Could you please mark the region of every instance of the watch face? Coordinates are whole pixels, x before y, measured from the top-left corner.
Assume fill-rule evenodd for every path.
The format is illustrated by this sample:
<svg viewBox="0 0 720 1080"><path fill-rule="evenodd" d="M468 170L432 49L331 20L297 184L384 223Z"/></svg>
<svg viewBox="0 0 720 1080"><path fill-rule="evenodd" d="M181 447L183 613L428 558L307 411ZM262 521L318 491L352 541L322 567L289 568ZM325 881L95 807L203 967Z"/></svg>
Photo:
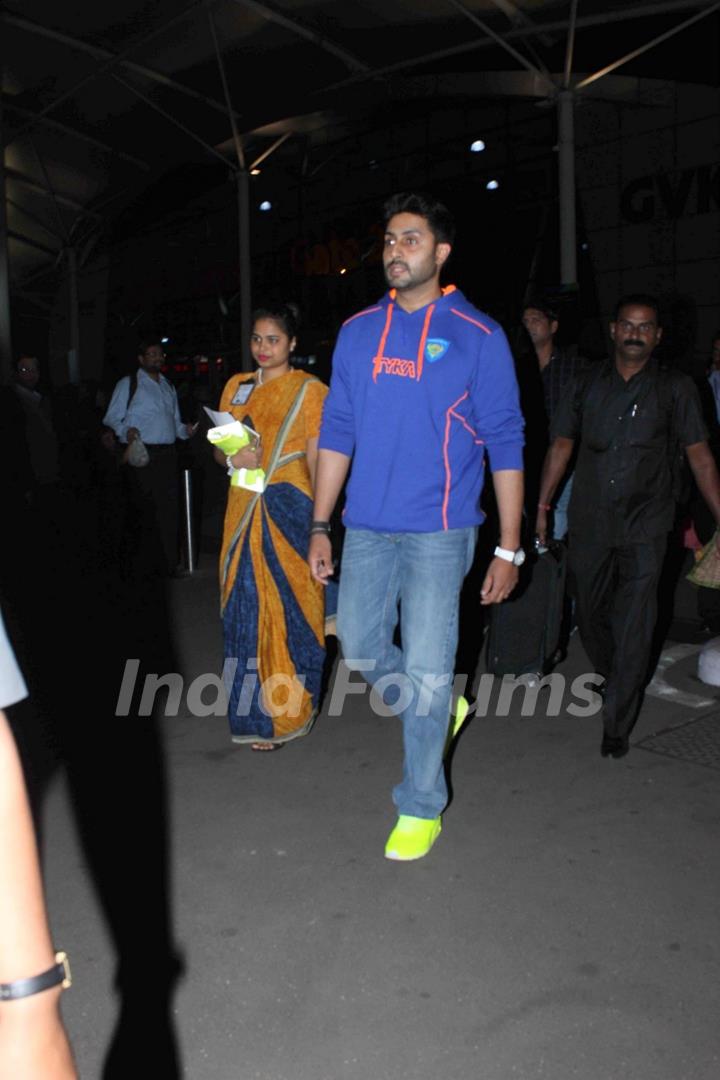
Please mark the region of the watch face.
<svg viewBox="0 0 720 1080"><path fill-rule="evenodd" d="M521 566L524 562L526 557L523 549L518 549L515 553L513 558L513 562L515 566Z"/></svg>

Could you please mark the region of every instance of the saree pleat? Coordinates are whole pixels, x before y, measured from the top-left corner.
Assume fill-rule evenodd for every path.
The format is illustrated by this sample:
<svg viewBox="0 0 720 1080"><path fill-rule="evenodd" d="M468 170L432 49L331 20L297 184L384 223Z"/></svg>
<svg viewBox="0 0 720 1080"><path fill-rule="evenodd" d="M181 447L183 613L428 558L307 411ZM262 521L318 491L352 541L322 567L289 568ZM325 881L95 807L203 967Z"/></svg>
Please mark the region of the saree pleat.
<svg viewBox="0 0 720 1080"><path fill-rule="evenodd" d="M226 660L238 661L228 692L230 728L235 741L270 740L280 742L303 735L311 726L318 707L324 657L324 597L322 587L311 578L305 557L312 514L312 495L304 452L306 439L314 436L325 387L301 372L292 372L253 391L251 398L253 426L263 434L263 464L269 479L263 496L236 488L230 488L220 563L222 607ZM225 399L233 395L238 379L230 382L220 406L232 412ZM314 400L304 416L305 399L312 386Z"/></svg>

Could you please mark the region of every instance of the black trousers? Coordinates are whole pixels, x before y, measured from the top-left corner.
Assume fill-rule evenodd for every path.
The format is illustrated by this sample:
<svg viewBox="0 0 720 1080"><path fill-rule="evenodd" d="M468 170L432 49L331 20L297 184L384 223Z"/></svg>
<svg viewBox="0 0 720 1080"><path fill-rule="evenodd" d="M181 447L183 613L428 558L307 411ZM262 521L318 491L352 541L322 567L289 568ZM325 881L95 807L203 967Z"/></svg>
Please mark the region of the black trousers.
<svg viewBox="0 0 720 1080"><path fill-rule="evenodd" d="M572 590L575 596L578 625L583 645L595 670L607 679L603 716L604 732L611 737L627 736L635 723L647 677L658 610L658 586L668 539L664 535L651 541L615 546L608 545L592 538L570 534L569 561Z"/></svg>
<svg viewBox="0 0 720 1080"><path fill-rule="evenodd" d="M144 467L123 466L130 486L131 515L134 519L132 532L134 550L131 561L139 572L163 574L170 573L178 566L178 470L176 449L174 444L149 447L150 462Z"/></svg>

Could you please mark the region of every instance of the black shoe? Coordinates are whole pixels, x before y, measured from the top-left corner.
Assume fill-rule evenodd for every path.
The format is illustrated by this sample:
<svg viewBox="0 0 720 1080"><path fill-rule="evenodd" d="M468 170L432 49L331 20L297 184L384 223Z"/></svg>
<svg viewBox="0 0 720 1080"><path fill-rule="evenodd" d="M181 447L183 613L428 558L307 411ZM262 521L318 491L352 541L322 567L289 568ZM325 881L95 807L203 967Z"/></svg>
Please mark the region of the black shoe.
<svg viewBox="0 0 720 1080"><path fill-rule="evenodd" d="M614 737L604 734L602 739L600 751L603 758L610 756L615 759L619 759L625 756L629 751L629 741L628 736Z"/></svg>
<svg viewBox="0 0 720 1080"><path fill-rule="evenodd" d="M616 749L612 751L612 757L615 759L619 759L627 755L629 751L629 740L628 736L624 736L619 739L619 745Z"/></svg>

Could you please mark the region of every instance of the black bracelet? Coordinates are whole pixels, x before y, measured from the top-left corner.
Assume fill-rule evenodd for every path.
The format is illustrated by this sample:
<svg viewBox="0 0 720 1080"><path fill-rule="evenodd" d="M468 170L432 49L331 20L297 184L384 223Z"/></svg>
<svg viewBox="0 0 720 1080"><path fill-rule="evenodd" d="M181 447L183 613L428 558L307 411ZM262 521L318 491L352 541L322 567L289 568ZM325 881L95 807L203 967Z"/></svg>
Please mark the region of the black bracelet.
<svg viewBox="0 0 720 1080"><path fill-rule="evenodd" d="M60 984L64 988L70 987L72 980L67 955L62 951L56 953L54 966L39 975L28 978L14 980L13 982L0 984L0 1001L14 1000L36 994Z"/></svg>
<svg viewBox="0 0 720 1080"><path fill-rule="evenodd" d="M329 521L311 521L310 531L311 535L314 533L324 533L328 535L331 533L331 526Z"/></svg>

